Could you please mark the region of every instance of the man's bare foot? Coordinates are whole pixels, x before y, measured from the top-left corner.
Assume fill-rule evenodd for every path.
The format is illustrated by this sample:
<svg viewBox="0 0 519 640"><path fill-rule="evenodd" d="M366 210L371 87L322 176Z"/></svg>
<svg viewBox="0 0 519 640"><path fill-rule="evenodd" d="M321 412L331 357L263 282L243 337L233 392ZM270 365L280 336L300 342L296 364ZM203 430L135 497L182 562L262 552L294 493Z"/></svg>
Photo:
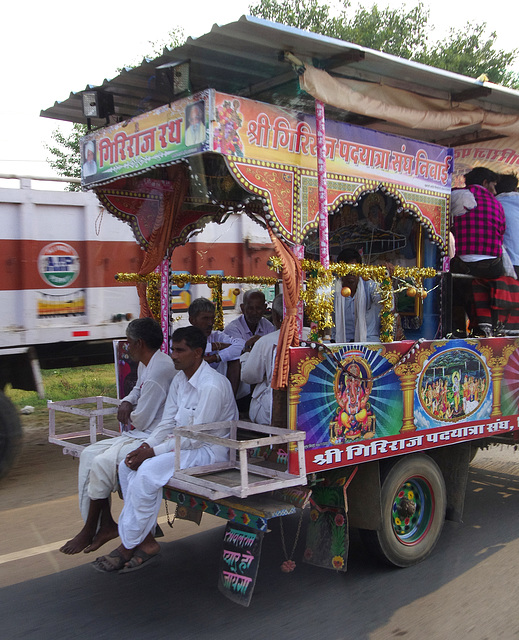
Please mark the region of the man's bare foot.
<svg viewBox="0 0 519 640"><path fill-rule="evenodd" d="M94 538L91 532L87 531L83 529L78 534L59 549L59 551L67 555L71 555L79 553L89 546L92 542Z"/></svg>
<svg viewBox="0 0 519 640"><path fill-rule="evenodd" d="M100 528L91 540L90 544L84 547L84 553L89 553L95 551L105 544L105 543L118 537L118 529L116 524L114 522L114 526Z"/></svg>

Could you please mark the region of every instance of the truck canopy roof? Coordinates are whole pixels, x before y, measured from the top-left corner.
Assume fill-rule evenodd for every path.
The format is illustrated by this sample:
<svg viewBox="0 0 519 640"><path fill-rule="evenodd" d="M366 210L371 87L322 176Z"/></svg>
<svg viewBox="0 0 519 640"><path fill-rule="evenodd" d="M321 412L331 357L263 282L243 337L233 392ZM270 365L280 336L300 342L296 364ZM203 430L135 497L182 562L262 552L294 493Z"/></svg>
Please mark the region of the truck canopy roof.
<svg viewBox="0 0 519 640"><path fill-rule="evenodd" d="M466 116L467 110L473 117L458 117L450 129L441 121L438 129L424 129L415 123L411 129L407 113L400 121L392 119L389 111L365 107L365 100L356 100L355 112L325 98L327 117L448 146L456 146L513 134L516 125L515 116L519 110L519 92L497 85L435 68L339 40L248 16L242 16L238 21L222 26L215 25L210 32L196 39L188 38L182 46L170 50L165 48L162 55L154 59L144 59L138 67L124 69L116 78L104 80L100 88L113 95L115 110L112 122L124 120L168 102L172 99L156 80L156 69L162 65L189 61L189 82L191 90L195 92L211 87L227 93L312 113L316 94L310 95L308 85L301 92L298 76L291 67L285 55L289 51L291 61L300 60L305 68L313 66L325 71L333 79L345 79L350 88L365 95L371 88L380 100L382 89L389 90L381 99L387 106L399 101L394 92L400 90L408 93L406 104L411 104L421 110L424 98L432 111L454 111ZM81 90L41 112L41 116L72 122L84 122ZM502 124L505 115L506 129L489 125L485 114L491 114L495 126L495 115ZM94 127L105 122L92 120ZM481 117L474 117L474 109ZM91 84L84 89L95 88Z"/></svg>

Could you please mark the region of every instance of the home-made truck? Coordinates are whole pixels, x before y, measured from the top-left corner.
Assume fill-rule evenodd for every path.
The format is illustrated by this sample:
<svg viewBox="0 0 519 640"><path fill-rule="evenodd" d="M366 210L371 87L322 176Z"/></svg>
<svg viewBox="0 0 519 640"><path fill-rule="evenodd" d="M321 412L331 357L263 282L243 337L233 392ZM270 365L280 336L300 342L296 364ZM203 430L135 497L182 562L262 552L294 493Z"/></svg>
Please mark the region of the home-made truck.
<svg viewBox="0 0 519 640"><path fill-rule="evenodd" d="M154 310L169 336L171 332L171 291L192 282L208 282L220 311L222 276L178 274L175 249L208 220L220 220L231 212L250 217L269 230L273 245L270 277L242 279L260 284L280 279L286 310L276 357L272 425L255 425L245 421L229 424L230 463L216 467L180 469L178 463L163 495L176 503L179 517L207 512L227 519L219 582L220 591L243 605L251 601L263 535L271 520L310 506L304 554L305 562L344 571L347 564L349 527L358 527L369 550L394 566L408 566L427 558L438 541L445 518L461 521L469 464L475 448L494 442L519 443L517 377L519 358L519 329L504 317L501 336L459 339L452 337L450 314L452 281L448 258L452 174L476 163L506 170L519 160L515 138L519 93L338 41L244 16L132 70L49 108L42 115L100 125L83 139L82 149L94 149L95 171L83 175L83 183L115 217L130 222L147 254L161 303ZM351 292L334 284L349 273L376 283L381 303L380 341L333 344L326 335L332 326L333 298ZM335 262L342 248L351 246L364 254L362 266ZM198 429L178 428L177 435L217 442L210 424ZM204 135L188 133L194 107L202 116ZM395 310L400 318L406 338L394 341ZM114 113L102 112L103 93L114 96Z"/></svg>

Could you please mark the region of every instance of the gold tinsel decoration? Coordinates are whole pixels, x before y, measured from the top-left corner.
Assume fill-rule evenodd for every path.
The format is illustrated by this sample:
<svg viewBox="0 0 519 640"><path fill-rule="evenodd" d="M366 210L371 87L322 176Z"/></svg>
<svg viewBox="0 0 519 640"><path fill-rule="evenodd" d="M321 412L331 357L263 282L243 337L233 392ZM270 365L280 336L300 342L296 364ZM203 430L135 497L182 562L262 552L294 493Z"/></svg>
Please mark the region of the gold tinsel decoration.
<svg viewBox="0 0 519 640"><path fill-rule="evenodd" d="M160 274L153 272L146 275L141 275L134 273L117 273L114 278L120 282L146 283L146 296L149 308L156 320L160 321Z"/></svg>
<svg viewBox="0 0 519 640"><path fill-rule="evenodd" d="M399 280L405 283L405 287L395 290L400 291L410 286L409 281L413 283L418 293L423 299L427 293L423 287L423 279L433 277L437 275L435 268L403 267L395 266L390 274L385 266L376 265L372 266L359 264L331 263L329 269L325 269L321 263L316 261L303 259L301 265L307 276L305 289L301 291L300 298L304 301L308 318L317 324L318 331L322 334L325 329L333 326L332 316L333 310L334 284L335 279L351 274L377 283L381 299L381 331L380 336L381 342L389 342L393 340L395 320L392 279ZM271 257L268 262L271 269L278 271L282 268L281 261L276 257Z"/></svg>
<svg viewBox="0 0 519 640"><path fill-rule="evenodd" d="M212 296L212 300L215 305L215 317L214 330L224 330L223 309L223 283L238 283L262 285L273 285L278 283L280 279L273 277L252 276L248 277L226 276L212 275L170 274L170 281L178 287L182 288L186 283L197 284L207 284L211 290Z"/></svg>

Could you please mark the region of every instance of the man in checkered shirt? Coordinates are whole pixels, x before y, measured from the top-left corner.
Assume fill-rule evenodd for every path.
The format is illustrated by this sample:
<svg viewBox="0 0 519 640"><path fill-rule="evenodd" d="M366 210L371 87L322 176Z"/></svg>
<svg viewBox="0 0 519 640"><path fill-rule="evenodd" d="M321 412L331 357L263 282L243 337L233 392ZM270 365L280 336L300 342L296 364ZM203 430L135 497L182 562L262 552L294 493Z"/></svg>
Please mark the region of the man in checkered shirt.
<svg viewBox="0 0 519 640"><path fill-rule="evenodd" d="M505 272L503 265L502 252L503 239L506 228L506 220L502 204L495 198L498 175L489 169L478 166L465 175L466 186L463 206L455 207L458 194L454 189L452 206L453 212L452 231L456 244L456 254L451 263L451 269L453 273L469 274L479 278L495 279L503 276ZM453 290L453 300L459 302L459 306L453 308L453 323L458 331L464 331L465 325L464 311L469 311L471 304L471 290L463 280L454 279Z"/></svg>

